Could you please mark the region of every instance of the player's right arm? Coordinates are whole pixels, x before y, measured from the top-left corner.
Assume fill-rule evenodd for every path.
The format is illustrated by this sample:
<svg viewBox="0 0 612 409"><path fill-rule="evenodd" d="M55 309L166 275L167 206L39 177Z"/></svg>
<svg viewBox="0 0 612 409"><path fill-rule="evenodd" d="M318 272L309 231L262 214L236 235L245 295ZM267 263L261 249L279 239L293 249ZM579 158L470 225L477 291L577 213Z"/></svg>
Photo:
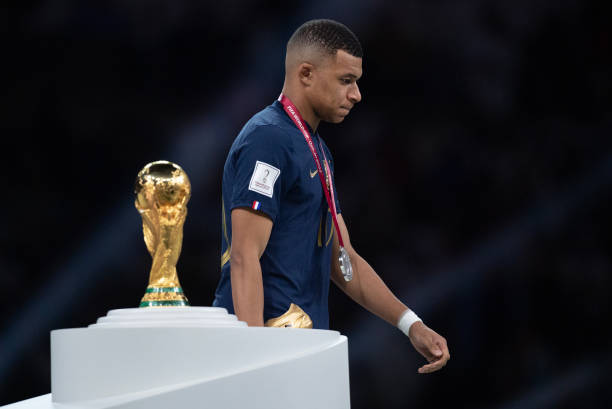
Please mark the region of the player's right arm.
<svg viewBox="0 0 612 409"><path fill-rule="evenodd" d="M286 190L290 188L296 175L293 170L291 140L284 130L274 125L262 125L256 127L252 127L235 141L227 161L227 175L224 174L224 191L227 196L223 205L230 209L231 229L230 242L230 275L232 300L235 315L250 326L264 326L264 294L262 270L260 260L269 241L273 225L280 212L281 198ZM225 181L228 176L227 186Z"/></svg>
<svg viewBox="0 0 612 409"><path fill-rule="evenodd" d="M263 326L264 292L260 259L267 245L273 225L272 220L261 213L248 208L234 208L231 213L232 237L231 241L230 270L232 296L235 313L240 321L244 321L250 326Z"/></svg>

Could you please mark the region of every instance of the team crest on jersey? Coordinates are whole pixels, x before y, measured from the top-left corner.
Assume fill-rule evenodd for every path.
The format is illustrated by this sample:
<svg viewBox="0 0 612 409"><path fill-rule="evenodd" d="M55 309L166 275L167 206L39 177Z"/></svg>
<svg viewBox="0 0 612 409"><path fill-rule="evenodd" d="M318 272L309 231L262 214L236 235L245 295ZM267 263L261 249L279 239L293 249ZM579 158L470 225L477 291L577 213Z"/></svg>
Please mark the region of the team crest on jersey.
<svg viewBox="0 0 612 409"><path fill-rule="evenodd" d="M248 189L272 198L273 194L274 185L280 174L280 170L273 166L264 162L257 161L250 181Z"/></svg>

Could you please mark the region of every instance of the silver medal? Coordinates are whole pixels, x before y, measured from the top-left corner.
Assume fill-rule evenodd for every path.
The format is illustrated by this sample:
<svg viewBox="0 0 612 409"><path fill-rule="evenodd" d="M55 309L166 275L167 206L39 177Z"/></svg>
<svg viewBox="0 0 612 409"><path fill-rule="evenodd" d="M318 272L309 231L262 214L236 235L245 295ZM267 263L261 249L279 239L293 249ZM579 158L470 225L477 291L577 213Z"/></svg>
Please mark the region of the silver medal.
<svg viewBox="0 0 612 409"><path fill-rule="evenodd" d="M341 271L346 282L352 281L353 276L353 272L352 267L348 253L344 247L340 247L339 258L338 258Z"/></svg>

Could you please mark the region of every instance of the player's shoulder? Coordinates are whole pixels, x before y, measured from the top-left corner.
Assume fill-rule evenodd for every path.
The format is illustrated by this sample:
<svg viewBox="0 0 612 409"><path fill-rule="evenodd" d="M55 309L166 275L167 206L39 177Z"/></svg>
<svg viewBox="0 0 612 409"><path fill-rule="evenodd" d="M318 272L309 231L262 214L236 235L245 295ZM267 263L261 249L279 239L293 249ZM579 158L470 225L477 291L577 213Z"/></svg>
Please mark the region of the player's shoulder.
<svg viewBox="0 0 612 409"><path fill-rule="evenodd" d="M288 126L286 118L283 117L284 112L280 112L274 105L270 105L263 110L253 116L245 125L237 137L238 146L246 146L244 145L268 147L272 149L282 148L292 150L293 148L293 137L291 128Z"/></svg>

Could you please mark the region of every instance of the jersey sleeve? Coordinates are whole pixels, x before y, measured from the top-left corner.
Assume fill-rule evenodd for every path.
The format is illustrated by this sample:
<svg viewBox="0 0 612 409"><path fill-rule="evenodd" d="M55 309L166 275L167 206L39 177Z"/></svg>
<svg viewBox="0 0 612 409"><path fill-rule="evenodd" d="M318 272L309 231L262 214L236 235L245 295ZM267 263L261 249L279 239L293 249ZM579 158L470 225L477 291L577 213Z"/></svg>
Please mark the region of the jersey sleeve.
<svg viewBox="0 0 612 409"><path fill-rule="evenodd" d="M230 210L239 207L248 207L266 214L274 222L280 210L282 196L292 173L290 155L289 140L287 134L281 129L275 126L268 125L258 127L248 134L234 152L232 162L234 173L230 196Z"/></svg>

